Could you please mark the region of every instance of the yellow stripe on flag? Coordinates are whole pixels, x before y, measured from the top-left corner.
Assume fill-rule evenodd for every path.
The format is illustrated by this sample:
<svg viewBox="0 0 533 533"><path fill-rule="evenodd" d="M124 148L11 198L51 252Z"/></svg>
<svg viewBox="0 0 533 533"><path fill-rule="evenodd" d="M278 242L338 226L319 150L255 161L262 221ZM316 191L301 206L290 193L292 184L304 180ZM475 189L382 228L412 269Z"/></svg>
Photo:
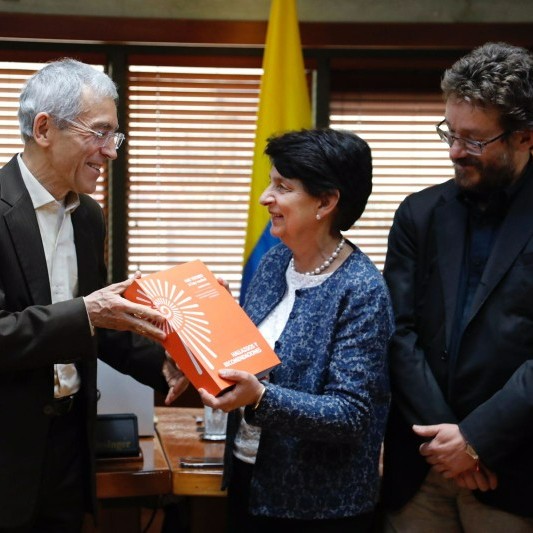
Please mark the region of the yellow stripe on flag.
<svg viewBox="0 0 533 533"><path fill-rule="evenodd" d="M296 0L272 0L263 61L263 66L252 172L250 201L248 213L248 222L244 255L244 266L241 291L242 304L247 287L262 255L270 247L278 242L269 235L270 222L268 212L259 202L259 197L269 183L270 162L264 152L267 140L270 136L288 131L311 127L312 123L310 102L299 31L296 4Z"/></svg>

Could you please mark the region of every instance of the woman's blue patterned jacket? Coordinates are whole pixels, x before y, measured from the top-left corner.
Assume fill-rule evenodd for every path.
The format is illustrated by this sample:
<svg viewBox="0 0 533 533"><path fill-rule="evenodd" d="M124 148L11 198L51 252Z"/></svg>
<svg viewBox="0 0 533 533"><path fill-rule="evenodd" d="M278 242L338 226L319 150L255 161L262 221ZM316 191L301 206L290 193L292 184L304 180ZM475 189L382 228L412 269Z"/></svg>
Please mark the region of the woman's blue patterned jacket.
<svg viewBox="0 0 533 533"><path fill-rule="evenodd" d="M389 405L389 386L387 366L387 347L393 328L393 318L388 292L381 275L371 261L355 246L354 252L330 277L317 287L297 291L294 306L284 330L275 345L275 351L283 363L271 372L268 389L257 411L245 408L246 421L261 427L262 433L252 481L250 510L253 514L285 518L322 519L352 516L371 511L376 504L379 482L378 461ZM282 243L265 255L249 288L244 308L255 324L259 324L280 301L286 289L285 272L292 254ZM238 409L229 417L225 464L225 481L231 469L233 443L239 422Z"/></svg>

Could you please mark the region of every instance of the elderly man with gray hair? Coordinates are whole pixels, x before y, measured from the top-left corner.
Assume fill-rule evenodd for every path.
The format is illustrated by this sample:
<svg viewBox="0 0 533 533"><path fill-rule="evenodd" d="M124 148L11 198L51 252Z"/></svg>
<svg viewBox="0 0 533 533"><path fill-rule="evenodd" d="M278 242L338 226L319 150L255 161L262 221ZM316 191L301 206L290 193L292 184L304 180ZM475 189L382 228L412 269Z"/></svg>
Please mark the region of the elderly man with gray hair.
<svg viewBox="0 0 533 533"><path fill-rule="evenodd" d="M121 296L132 280L105 287L107 275L104 259L105 221L99 204L89 196L94 191L104 163L116 157L125 136L117 131L116 87L107 75L90 66L71 59L64 59L47 65L28 80L21 93L19 114L24 150L0 170L0 425L2 432L0 443L0 531L80 532L84 511L94 509L95 499L94 427L96 416L96 356L100 357L115 368L168 395L167 402L173 401L187 383L157 342L166 337L158 325L162 318L157 311L128 301Z"/></svg>

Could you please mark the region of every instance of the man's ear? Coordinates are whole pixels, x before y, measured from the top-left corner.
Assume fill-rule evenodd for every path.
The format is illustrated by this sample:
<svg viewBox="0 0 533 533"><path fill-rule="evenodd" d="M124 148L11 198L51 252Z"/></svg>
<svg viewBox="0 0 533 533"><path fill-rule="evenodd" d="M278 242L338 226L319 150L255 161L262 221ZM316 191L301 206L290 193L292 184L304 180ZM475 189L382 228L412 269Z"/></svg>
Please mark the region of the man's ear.
<svg viewBox="0 0 533 533"><path fill-rule="evenodd" d="M36 116L34 120L33 127L33 138L36 143L42 146L47 146L50 141L51 125L52 119L49 114L44 112L39 112Z"/></svg>
<svg viewBox="0 0 533 533"><path fill-rule="evenodd" d="M516 132L518 136L518 149L520 150L529 151L533 150L533 130L521 130Z"/></svg>
<svg viewBox="0 0 533 533"><path fill-rule="evenodd" d="M318 212L322 217L326 216L333 211L336 207L338 203L340 197L340 193L337 189L332 192L324 194L321 198Z"/></svg>

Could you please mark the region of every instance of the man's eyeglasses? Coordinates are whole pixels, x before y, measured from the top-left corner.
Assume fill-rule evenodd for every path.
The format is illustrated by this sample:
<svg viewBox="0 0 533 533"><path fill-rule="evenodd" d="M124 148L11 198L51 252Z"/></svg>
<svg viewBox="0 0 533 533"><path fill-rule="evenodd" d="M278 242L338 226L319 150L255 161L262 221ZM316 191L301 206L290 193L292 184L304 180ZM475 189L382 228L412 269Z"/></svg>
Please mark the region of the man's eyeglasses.
<svg viewBox="0 0 533 533"><path fill-rule="evenodd" d="M473 155L481 155L486 146L502 138L510 133L509 131L505 131L494 138L484 141L479 141L460 137L452 134L443 120L438 124L436 126L436 130L441 140L451 147L454 142L459 142L468 154Z"/></svg>
<svg viewBox="0 0 533 533"><path fill-rule="evenodd" d="M78 122L68 119L64 120L76 128L84 132L92 134L95 142L99 147L103 147L109 144L112 139L113 146L116 151L122 144L126 136L123 133L110 131L106 132L94 130Z"/></svg>

